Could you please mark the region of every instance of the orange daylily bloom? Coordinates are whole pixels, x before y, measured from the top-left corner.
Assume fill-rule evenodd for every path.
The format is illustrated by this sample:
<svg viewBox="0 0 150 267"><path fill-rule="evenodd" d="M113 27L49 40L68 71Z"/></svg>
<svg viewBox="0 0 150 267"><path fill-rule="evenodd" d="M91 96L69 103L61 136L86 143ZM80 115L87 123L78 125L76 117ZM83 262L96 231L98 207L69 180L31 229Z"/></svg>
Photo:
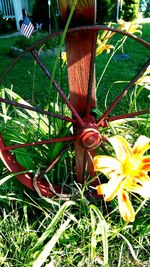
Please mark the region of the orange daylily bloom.
<svg viewBox="0 0 150 267"><path fill-rule="evenodd" d="M116 158L109 156L95 156L93 162L95 171L99 171L105 174L109 179L108 183L101 184L96 187L98 195L104 195L104 200L109 201L116 197L118 198L119 210L121 215L126 222L133 222L135 219L135 213L129 197L129 193L136 193L140 195L146 199L150 198L150 178L148 174L150 170L150 155L144 155L150 148L150 138L144 136L140 136L137 140L135 144L132 149L127 140L120 136L115 136L108 139L111 144L115 150Z"/></svg>
<svg viewBox="0 0 150 267"><path fill-rule="evenodd" d="M113 32L106 30L100 35L98 35L97 42L96 56L100 55L104 51L106 50L107 53L110 53L110 49L114 49L114 46L110 44L107 44L107 43L115 33L116 32ZM112 26L111 25L111 23L109 23L108 27Z"/></svg>
<svg viewBox="0 0 150 267"><path fill-rule="evenodd" d="M96 56L100 55L104 51L106 50L107 53L109 53L111 49L115 49L116 48L112 45L107 43L111 40L110 39L117 33L110 31L106 30L105 29L101 35L98 35L97 43ZM137 33L142 34L141 30L142 26L138 24L134 24L133 22L127 22L121 19L119 20L118 21L118 25L119 23L118 29L133 34ZM111 21L108 25L108 27L111 27Z"/></svg>
<svg viewBox="0 0 150 267"><path fill-rule="evenodd" d="M97 44L98 46L96 50L96 56L100 55L105 49L107 53L110 53L110 49L114 49L114 46L109 44L105 44L103 43L99 40L98 39Z"/></svg>

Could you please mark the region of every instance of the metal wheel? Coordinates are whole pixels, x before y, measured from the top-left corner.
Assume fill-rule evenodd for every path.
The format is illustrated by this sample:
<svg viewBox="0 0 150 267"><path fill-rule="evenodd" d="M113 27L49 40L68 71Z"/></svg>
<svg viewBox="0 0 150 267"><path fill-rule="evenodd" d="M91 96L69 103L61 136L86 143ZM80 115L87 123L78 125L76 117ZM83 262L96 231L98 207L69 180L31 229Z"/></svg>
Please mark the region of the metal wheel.
<svg viewBox="0 0 150 267"><path fill-rule="evenodd" d="M5 71L1 78L1 81L13 66L28 53L31 53L47 79L50 80L62 100L69 110L71 115L67 116L55 112L47 111L31 106L17 103L17 102L2 98L0 98L0 102L21 108L22 109L35 111L39 114L43 114L47 115L51 118L56 118L63 122L70 123L73 132L65 135L67 136L58 136L39 141L35 140L29 143L15 144L6 144L1 133L0 142L0 157L8 170L12 173L16 173L16 178L29 188L35 190L34 181L34 176L26 171L20 164L14 156L13 151L20 148L43 146L47 146L57 143L65 143L63 149L59 151L53 161L49 163L45 169L40 171L36 174L37 186L42 195L51 197L66 193L58 184L53 184L49 183L43 179L69 148L71 146L73 146L75 160L76 182L82 185L86 183L87 179L91 179L91 185L97 185L97 178L93 168L92 160L93 156L97 155L99 147L103 152L107 153L105 146L105 141L107 144L107 138L101 129L108 127L109 122L115 121L121 119L137 116L148 112L148 110L142 110L124 114L114 115L110 116L112 112L129 90L147 69L149 61L145 63L139 71L111 103L101 116L96 115L94 112L99 101L96 96L96 84L95 57L97 38L98 32L106 31L115 32L120 35L127 36L135 41L140 43L142 49L150 49L150 44L143 40L129 33L121 31L117 29L103 26L95 26L96 1L90 1L90 5L80 7L80 0L73 16L72 25L77 27L70 28L67 32L65 41L67 54L69 91L70 97L68 98L57 81L53 79L52 75L38 54L36 48L41 44L57 36L61 36L63 31L46 36L33 45L17 57L11 65ZM66 24L68 5L63 6L63 1L59 1L62 18L62 23ZM94 24L91 27L86 25L90 23ZM77 21L81 26L75 25ZM81 20L78 19L80 16Z"/></svg>

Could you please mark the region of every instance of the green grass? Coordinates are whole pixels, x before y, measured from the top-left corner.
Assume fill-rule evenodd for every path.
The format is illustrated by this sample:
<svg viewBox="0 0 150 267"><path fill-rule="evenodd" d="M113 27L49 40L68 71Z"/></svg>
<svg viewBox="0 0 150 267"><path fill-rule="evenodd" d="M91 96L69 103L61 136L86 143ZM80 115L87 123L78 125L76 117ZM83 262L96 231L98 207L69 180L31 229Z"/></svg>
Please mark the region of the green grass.
<svg viewBox="0 0 150 267"><path fill-rule="evenodd" d="M119 80L122 81L129 81L135 74L143 64L149 56L149 51L141 45L132 40L128 40L124 47L117 52L117 53L121 54L123 49L123 53L128 54L130 60L111 61L107 70L101 82L97 92L98 107L104 112L105 106L105 100L107 92L110 91L108 99L108 106L113 98L118 95L120 91L126 83L116 85L115 82ZM49 82L41 71L37 65L36 67L33 60L26 58L21 59L7 75L3 81L3 86L10 88L11 85L13 85L13 90L26 100L31 101L34 90L34 96L36 105L46 106L49 93L52 100L54 91L49 92L50 89ZM12 61L13 59L8 56L8 52L10 48L10 46L14 44L16 38L9 39L0 39L0 62L4 62L0 66L0 77L3 72ZM104 52L97 60L96 64L97 80L98 80L111 54L106 55ZM64 79L60 78L60 66L58 63L58 67L56 71L56 79L61 85L63 89L68 96L68 84L66 80L66 71L64 74ZM142 38L149 41L149 37L148 33L150 29L150 24L143 24L142 33L143 31ZM51 57L44 60L49 69L52 70L54 64L55 58ZM148 93L145 91L143 103L145 103L147 98ZM115 40L111 39L113 44L116 40L116 37ZM129 99L128 98L124 105L125 106ZM122 112L122 102L120 108Z"/></svg>
<svg viewBox="0 0 150 267"><path fill-rule="evenodd" d="M135 221L127 225L120 217L116 199L110 202L106 203L102 200L86 199L76 183L72 184L72 192L71 201L54 200L42 199L36 192L32 192L19 183L14 177L7 176L8 173L0 161L0 173L1 177L0 192L0 266L5 267L94 267L102 266L105 267L150 267L149 239L150 233L150 208L149 201L144 201L139 198L133 198L134 209L138 212ZM104 111L106 106L111 102L122 88L122 83L116 88L116 81L127 81L133 76L149 55L148 50L141 49L141 45L136 44L136 50L132 41L128 41L124 48L124 52L130 56L128 61L111 62L106 73L103 77L97 92L97 96L100 110ZM46 106L49 94L52 101L55 101L53 89L49 92L50 85L33 61L27 58L18 62L3 81L3 86L9 88L13 83L13 90L30 103L35 90L35 105ZM5 138L20 141L29 141L30 139L47 137L48 132L42 130L46 125L44 119L39 120L34 118L33 113L26 114L26 117L18 111L10 108L6 115L10 115L14 118L8 124L4 124L2 117L0 127ZM139 121L137 120L119 125L104 129L105 134L116 134L127 135L132 142L141 134L149 136L150 133L149 122L147 118L143 116ZM26 164L32 164L32 159L36 168L49 164L50 160L55 149L60 149L51 146L31 150L21 151L26 159ZM65 166L73 165L72 152L68 151L67 157L65 156L55 170L51 172L52 179L60 181L61 179L67 183L68 174L73 172L72 168ZM4 63L0 65L0 75L12 60L8 55L9 47L14 44L15 38L10 39L0 39L0 62ZM110 55L101 55L97 60L97 78L98 80ZM120 112L124 113L129 106L131 100L127 96L119 107L113 112L116 114ZM146 90L142 93L139 105L143 107L148 107L148 91ZM143 38L148 41L150 24L143 24ZM63 126L57 121L52 121L51 126L55 125L52 131L52 135ZM45 60L51 69L54 64L55 58L51 57ZM58 81L63 85L64 91L68 94L66 79L62 80ZM22 161L21 154L17 153L18 161ZM110 90L106 104L106 91ZM59 73L57 69L56 76L59 80ZM66 68L63 75L66 77ZM20 128L19 122L23 127ZM142 208L138 208L141 204Z"/></svg>
<svg viewBox="0 0 150 267"><path fill-rule="evenodd" d="M100 202L93 206L85 199L79 199L75 206L71 202L59 207L45 203L30 193L23 195L17 192L10 193L5 190L1 192L0 200L1 204L0 231L1 232L0 239L1 246L0 253L0 258L1 266L17 267L44 266L66 267L83 266L88 267L101 266L105 256L106 262L108 252L108 257L109 266L114 267L138 267L142 266L149 267L149 234L150 234L148 214L150 213L148 202L139 213L137 219L133 224L127 225L121 221L118 212L113 211L115 203L108 205L106 211L106 203ZM102 232L104 228L106 233L104 237L104 244L106 241L106 247L104 247ZM95 209L99 209L99 215L95 213ZM39 255L42 255L43 251L45 251L42 259ZM62 234L58 237L60 229ZM101 211L104 217L101 217L100 212ZM64 226L67 221L68 225ZM110 211L114 212L110 215Z"/></svg>
<svg viewBox="0 0 150 267"><path fill-rule="evenodd" d="M127 82L131 80L134 76L149 58L149 50L145 48L140 44L128 38L124 45L117 52L118 55L123 53L128 56L128 60L115 60L111 60L106 72L101 80L99 87L97 90L97 98L100 99L102 110L103 111L107 108L112 101L127 84ZM101 75L110 56L110 54L107 55L103 54L97 58L97 73L99 73L97 80ZM130 89L129 93L119 104L114 112L117 113L121 113L126 110L127 111L129 106L132 89ZM139 100L140 108L144 107L147 108L149 104L147 100L148 93L145 89L142 94L142 96ZM149 35L147 34L149 30L150 26L149 24L144 24L142 29L142 34L141 38L145 40L150 41ZM118 40L118 36L115 35L110 42L111 44L115 45L116 40ZM107 101L105 100L107 96Z"/></svg>

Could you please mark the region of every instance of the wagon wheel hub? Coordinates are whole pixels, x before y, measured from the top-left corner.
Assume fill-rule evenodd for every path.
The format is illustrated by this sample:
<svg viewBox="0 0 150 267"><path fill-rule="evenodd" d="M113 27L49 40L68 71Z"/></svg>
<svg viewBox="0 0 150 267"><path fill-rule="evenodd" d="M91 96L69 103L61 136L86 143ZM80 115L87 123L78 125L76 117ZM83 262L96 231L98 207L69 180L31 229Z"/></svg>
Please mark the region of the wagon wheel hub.
<svg viewBox="0 0 150 267"><path fill-rule="evenodd" d="M83 147L87 149L92 150L98 148L101 143L102 139L102 138L99 132L96 128L86 128L84 129L80 132L79 137L78 137Z"/></svg>

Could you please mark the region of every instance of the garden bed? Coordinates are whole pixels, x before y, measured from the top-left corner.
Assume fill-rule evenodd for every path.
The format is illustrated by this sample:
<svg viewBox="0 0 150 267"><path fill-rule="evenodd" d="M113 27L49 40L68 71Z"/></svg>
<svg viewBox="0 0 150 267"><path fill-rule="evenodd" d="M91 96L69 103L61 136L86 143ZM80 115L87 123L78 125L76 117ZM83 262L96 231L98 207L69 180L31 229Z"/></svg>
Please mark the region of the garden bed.
<svg viewBox="0 0 150 267"><path fill-rule="evenodd" d="M57 55L58 49L59 48L55 47L52 49L42 50L37 53L42 57L46 57L51 56L55 57ZM12 57L14 57L14 58L18 56L22 53L24 52L24 50L20 48L18 48L14 46L12 46L9 51L9 55ZM33 56L30 54L25 55L25 57L29 59L31 58L32 60Z"/></svg>

